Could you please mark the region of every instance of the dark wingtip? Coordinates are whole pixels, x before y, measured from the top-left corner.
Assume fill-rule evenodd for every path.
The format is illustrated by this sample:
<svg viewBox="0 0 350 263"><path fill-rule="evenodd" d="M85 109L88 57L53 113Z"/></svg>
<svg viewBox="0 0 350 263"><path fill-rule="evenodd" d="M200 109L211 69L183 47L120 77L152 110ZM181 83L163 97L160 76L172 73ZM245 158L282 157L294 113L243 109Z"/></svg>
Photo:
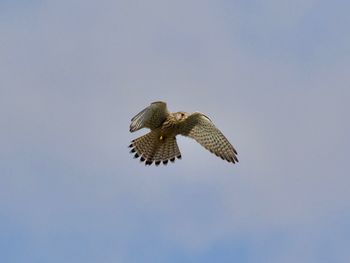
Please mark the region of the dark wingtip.
<svg viewBox="0 0 350 263"><path fill-rule="evenodd" d="M136 151L135 148L132 148L130 151L130 153L134 153Z"/></svg>
<svg viewBox="0 0 350 263"><path fill-rule="evenodd" d="M182 157L183 156L180 155L176 156L176 158L181 159Z"/></svg>
<svg viewBox="0 0 350 263"><path fill-rule="evenodd" d="M133 144L131 144L127 147L132 148L133 146Z"/></svg>
<svg viewBox="0 0 350 263"><path fill-rule="evenodd" d="M139 154L137 153L135 153L134 158L138 158L139 156Z"/></svg>
<svg viewBox="0 0 350 263"><path fill-rule="evenodd" d="M143 162L145 161L145 158L142 156L141 155L140 161Z"/></svg>
<svg viewBox="0 0 350 263"><path fill-rule="evenodd" d="M228 161L233 163L234 164L239 162L237 157L236 156L232 156Z"/></svg>
<svg viewBox="0 0 350 263"><path fill-rule="evenodd" d="M170 159L171 162L175 162L175 157L174 157Z"/></svg>
<svg viewBox="0 0 350 263"><path fill-rule="evenodd" d="M167 165L168 161L169 160L163 160L163 164L166 165Z"/></svg>
<svg viewBox="0 0 350 263"><path fill-rule="evenodd" d="M155 165L158 166L160 166L158 165L162 162L160 161L155 161Z"/></svg>

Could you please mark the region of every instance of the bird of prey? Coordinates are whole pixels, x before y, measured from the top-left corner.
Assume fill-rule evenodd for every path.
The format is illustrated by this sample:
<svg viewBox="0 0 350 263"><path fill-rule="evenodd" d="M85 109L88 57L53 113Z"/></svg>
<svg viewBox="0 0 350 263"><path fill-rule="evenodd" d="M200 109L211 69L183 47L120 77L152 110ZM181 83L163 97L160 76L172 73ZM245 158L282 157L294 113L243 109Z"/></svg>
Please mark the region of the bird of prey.
<svg viewBox="0 0 350 263"><path fill-rule="evenodd" d="M181 154L176 141L176 136L181 135L193 138L205 148L224 160L234 163L238 162L237 153L235 149L226 138L219 129L217 129L213 123L208 117L201 113L197 112L190 114L182 111L173 113L169 112L165 102L158 101L153 103L131 119L130 132L134 132L142 128L149 128L150 132L140 137L133 140L129 146L135 158L141 157L139 159L147 165L151 165L154 162L157 167L161 163L166 165L169 161L174 162L176 158L181 159Z"/></svg>

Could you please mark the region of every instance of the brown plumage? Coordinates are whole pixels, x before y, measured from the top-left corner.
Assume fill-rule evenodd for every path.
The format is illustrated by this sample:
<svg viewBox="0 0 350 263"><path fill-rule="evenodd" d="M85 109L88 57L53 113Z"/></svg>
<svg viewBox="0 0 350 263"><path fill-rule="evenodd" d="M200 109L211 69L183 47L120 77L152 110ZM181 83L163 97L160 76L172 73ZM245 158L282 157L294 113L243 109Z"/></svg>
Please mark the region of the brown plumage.
<svg viewBox="0 0 350 263"><path fill-rule="evenodd" d="M166 103L158 101L153 103L131 119L130 132L134 132L142 128L150 128L150 132L138 138L133 140L129 146L136 159L140 156L140 160L145 162L146 165L150 165L154 162L156 166L161 163L166 164L170 161L174 162L176 158L181 159L181 154L176 141L176 135L181 135L190 137L194 139L208 150L224 160L234 163L238 162L236 150L234 148L221 132L219 129L217 129L210 119L203 114L198 112L191 114L184 112L171 113L167 110Z"/></svg>

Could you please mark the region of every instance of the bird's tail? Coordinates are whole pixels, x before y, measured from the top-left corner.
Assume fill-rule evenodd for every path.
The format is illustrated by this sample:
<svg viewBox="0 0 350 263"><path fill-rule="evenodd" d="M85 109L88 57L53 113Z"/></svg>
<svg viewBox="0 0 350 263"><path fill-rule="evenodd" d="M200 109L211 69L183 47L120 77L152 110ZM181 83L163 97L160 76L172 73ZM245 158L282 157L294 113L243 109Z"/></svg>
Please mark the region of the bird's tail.
<svg viewBox="0 0 350 263"><path fill-rule="evenodd" d="M141 162L145 161L145 165L150 165L154 162L158 166L162 161L165 165L169 161L174 162L176 158L181 159L181 154L177 144L175 136L169 137L164 137L160 135L158 131L151 131L145 135L133 140L129 146L131 149L130 153L135 153L134 157L136 158L140 157Z"/></svg>

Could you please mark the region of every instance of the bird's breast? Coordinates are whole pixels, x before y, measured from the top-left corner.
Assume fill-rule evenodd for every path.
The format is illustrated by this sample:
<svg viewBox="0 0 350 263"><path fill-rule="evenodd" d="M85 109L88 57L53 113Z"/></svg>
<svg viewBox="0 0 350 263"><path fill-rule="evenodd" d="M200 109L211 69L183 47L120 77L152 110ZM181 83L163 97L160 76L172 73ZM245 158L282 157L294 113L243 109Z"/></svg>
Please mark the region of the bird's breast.
<svg viewBox="0 0 350 263"><path fill-rule="evenodd" d="M169 116L163 123L161 129L161 135L164 137L171 136L169 135L175 136L177 133L177 126L178 122L173 116Z"/></svg>

